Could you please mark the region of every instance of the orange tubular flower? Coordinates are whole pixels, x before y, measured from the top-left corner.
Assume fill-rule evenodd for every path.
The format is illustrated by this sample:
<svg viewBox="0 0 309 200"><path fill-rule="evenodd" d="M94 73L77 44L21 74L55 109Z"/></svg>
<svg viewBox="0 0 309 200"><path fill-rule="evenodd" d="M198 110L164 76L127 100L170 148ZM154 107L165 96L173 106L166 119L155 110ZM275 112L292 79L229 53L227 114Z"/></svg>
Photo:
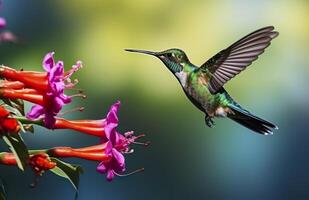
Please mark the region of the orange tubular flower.
<svg viewBox="0 0 309 200"><path fill-rule="evenodd" d="M21 83L23 82L16 81L0 80L0 88L4 88L15 89L21 89L25 87L25 84Z"/></svg>
<svg viewBox="0 0 309 200"><path fill-rule="evenodd" d="M44 106L45 106L45 102L47 102L48 101L44 101L44 96L33 89L20 89L18 90L6 88L1 88L0 91L0 95L2 98L15 99L20 99L28 101L32 103L38 104Z"/></svg>
<svg viewBox="0 0 309 200"><path fill-rule="evenodd" d="M85 133L87 134L96 136L101 137L105 135L104 128L104 124L105 120L68 120L61 118L56 118L56 121L54 126L53 129L70 129Z"/></svg>
<svg viewBox="0 0 309 200"><path fill-rule="evenodd" d="M106 147L106 143L104 144L103 144L92 146L82 148L78 148L64 147L56 147L47 151L47 152L50 156L59 157L57 158L73 157L83 159L100 162L102 161L106 162L110 160L110 157L105 154L104 151Z"/></svg>
<svg viewBox="0 0 309 200"><path fill-rule="evenodd" d="M21 82L27 86L25 87L33 88L37 90L46 91L47 91L49 86L48 83L48 77L47 72L43 72L25 71L18 71L14 69L8 67L2 66L0 69L0 77L15 81L17 81Z"/></svg>
<svg viewBox="0 0 309 200"><path fill-rule="evenodd" d="M57 147L47 150L37 150L30 156L29 163L33 168L37 168L42 170L35 170L40 172L43 170L51 169L56 166L50 159L50 157L65 158L77 158L94 161L101 162L107 162L112 158L104 153L107 143L98 145L81 148L76 148L76 149L69 147ZM2 152L4 153L0 153L0 164L9 165L17 165L16 159L13 153Z"/></svg>
<svg viewBox="0 0 309 200"><path fill-rule="evenodd" d="M53 128L55 121L55 117L61 110L64 105L71 103L73 97L80 97L85 98L86 96L80 93L68 96L63 92L67 89L73 89L78 82L78 80L71 81L71 76L82 67L81 61L77 61L77 62L69 71L65 72L64 69L64 63L60 61L55 62L54 57L54 51L46 54L43 60L42 64L45 72L24 71L18 71L5 66L0 67L0 77L8 80L20 82L24 84L25 88L30 88L38 92L37 94L29 93L24 89L17 92L7 90L3 89L0 92L4 98L20 98L24 100L29 101L36 104L31 109L27 114L27 118L34 120L43 118L46 127ZM15 89L15 85L14 87L7 87ZM36 100L40 97L40 101Z"/></svg>
<svg viewBox="0 0 309 200"><path fill-rule="evenodd" d="M56 121L54 126L53 129L70 129L85 133L91 135L97 136L102 138L106 138L106 129L109 129L118 125L118 118L117 113L120 105L120 101L118 101L113 105L112 105L108 113L107 114L105 119L95 120L68 120L61 118L56 118Z"/></svg>

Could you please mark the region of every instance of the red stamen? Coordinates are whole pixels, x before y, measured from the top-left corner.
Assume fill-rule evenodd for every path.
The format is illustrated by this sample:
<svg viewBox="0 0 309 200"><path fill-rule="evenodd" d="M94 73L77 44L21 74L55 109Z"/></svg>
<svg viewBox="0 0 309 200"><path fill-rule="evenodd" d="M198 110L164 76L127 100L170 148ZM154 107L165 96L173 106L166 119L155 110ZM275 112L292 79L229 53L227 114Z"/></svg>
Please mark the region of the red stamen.
<svg viewBox="0 0 309 200"><path fill-rule="evenodd" d="M79 93L83 93L83 89L75 88L69 87L65 89L68 90L77 91Z"/></svg>
<svg viewBox="0 0 309 200"><path fill-rule="evenodd" d="M70 113L78 111L82 112L84 109L84 107L77 107L70 110L66 111L65 111L61 113L58 114L58 116L62 116Z"/></svg>
<svg viewBox="0 0 309 200"><path fill-rule="evenodd" d="M69 96L72 98L76 97L80 97L84 99L88 98L87 97L86 95L79 93L80 94L76 94Z"/></svg>
<svg viewBox="0 0 309 200"><path fill-rule="evenodd" d="M148 146L150 145L150 142L149 141L145 142L136 142L134 141L131 143L139 145Z"/></svg>
<svg viewBox="0 0 309 200"><path fill-rule="evenodd" d="M71 88L75 88L73 87L79 83L78 79L74 79L73 82L73 84L70 78L65 78L65 81L66 85L65 86L67 89Z"/></svg>
<svg viewBox="0 0 309 200"><path fill-rule="evenodd" d="M123 154L130 154L134 153L134 149L129 149L131 150L120 152Z"/></svg>
<svg viewBox="0 0 309 200"><path fill-rule="evenodd" d="M135 140L139 139L140 138L145 137L145 134L139 134L141 135L133 136L129 135L129 137L132 137L130 138L135 139L130 143L134 144L146 146L149 146L150 142L151 141L143 142L136 142Z"/></svg>

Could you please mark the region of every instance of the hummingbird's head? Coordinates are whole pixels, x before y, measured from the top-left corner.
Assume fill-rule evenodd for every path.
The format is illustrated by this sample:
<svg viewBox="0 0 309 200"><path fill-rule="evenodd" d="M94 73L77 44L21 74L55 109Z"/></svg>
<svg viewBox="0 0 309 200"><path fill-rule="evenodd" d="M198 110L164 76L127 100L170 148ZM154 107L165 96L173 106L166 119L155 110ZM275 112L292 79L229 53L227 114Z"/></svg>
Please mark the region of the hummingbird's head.
<svg viewBox="0 0 309 200"><path fill-rule="evenodd" d="M133 52L142 53L155 56L159 58L165 65L173 74L179 73L184 70L184 65L187 63L189 63L189 60L184 51L180 49L172 48L174 49L170 49L163 51L159 52L155 52L143 50L125 49L126 51Z"/></svg>

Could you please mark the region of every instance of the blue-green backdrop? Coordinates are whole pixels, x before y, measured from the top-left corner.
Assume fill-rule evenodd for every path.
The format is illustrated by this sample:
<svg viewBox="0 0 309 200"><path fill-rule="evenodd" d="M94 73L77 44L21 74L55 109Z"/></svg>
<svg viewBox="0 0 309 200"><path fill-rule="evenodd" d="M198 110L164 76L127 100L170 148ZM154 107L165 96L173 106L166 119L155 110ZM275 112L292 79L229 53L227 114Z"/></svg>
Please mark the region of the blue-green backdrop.
<svg viewBox="0 0 309 200"><path fill-rule="evenodd" d="M3 2L0 15L7 19L8 29L19 35L23 44L6 44L0 46L0 62L8 66L30 70L40 70L43 56L49 51L56 51L55 57L63 60L67 69L77 60L82 60L85 67L75 75L80 80L79 87L83 88L88 96L87 100L76 100L72 106L81 105L86 107L85 112L66 116L72 119L96 119L103 118L110 105L118 99L123 103L120 112L120 131L134 130L138 133L145 133L152 144L148 148L136 147L134 154L126 156L128 171L144 166L146 170L142 173L124 178L116 178L111 184L105 180L105 176L96 172L96 163L74 159L69 160L83 165L85 173L81 176L79 195L79 199L155 199L300 199L309 199L309 159L308 104L309 92L308 88L309 62L309 4L307 0L264 0L260 1L230 0L211 1L199 0L186 1L170 0L121 0L117 1L99 0L73 0L69 1L57 0L40 1L30 0L12 0ZM228 83L226 88L234 98L250 111L277 124L279 128L273 136L260 136L228 120L218 119L215 127L211 129L204 125L204 116L186 98L176 80L159 60L152 57L125 52L123 48L136 48L154 50L161 50L173 47L181 48L185 50L193 63L200 65L208 58L249 32L267 25L273 25L280 34L262 56L244 72ZM74 199L74 191L69 182L50 173L44 175L35 189L28 188L34 177L30 170L23 174L15 167L0 166L0 176L4 180L8 194L8 199L47 199ZM71 131L47 131L37 127L35 135L24 134L25 141L31 149L67 145L78 147L96 144L98 139ZM2 151L7 149L2 144Z"/></svg>

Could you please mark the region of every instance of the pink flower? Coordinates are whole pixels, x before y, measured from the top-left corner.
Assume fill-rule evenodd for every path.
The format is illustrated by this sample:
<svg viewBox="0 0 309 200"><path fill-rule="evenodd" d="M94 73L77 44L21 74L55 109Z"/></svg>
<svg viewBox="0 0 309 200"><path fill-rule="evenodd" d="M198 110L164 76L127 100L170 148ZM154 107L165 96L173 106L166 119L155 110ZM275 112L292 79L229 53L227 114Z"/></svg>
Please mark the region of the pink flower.
<svg viewBox="0 0 309 200"><path fill-rule="evenodd" d="M62 61L55 62L53 56L55 52L49 52L44 58L43 63L43 67L47 73L48 87L47 91L42 95L45 103L43 107L43 105L34 105L31 109L27 114L27 118L34 120L43 116L45 125L48 128L52 128L56 121L55 117L60 111L64 105L70 103L73 96L68 96L64 94L64 89L74 87L75 83L71 83L70 76L80 68L83 66L79 60L76 64L77 65L73 65L71 70L64 74L64 66ZM84 96L82 95L74 95L77 96Z"/></svg>
<svg viewBox="0 0 309 200"><path fill-rule="evenodd" d="M0 18L0 28L4 28L6 26L6 22L5 18L1 17Z"/></svg>
<svg viewBox="0 0 309 200"><path fill-rule="evenodd" d="M115 175L122 176L126 169L125 166L125 158L123 154L133 152L129 146L132 143L139 144L148 145L148 143L139 143L134 141L139 138L145 135L133 136L133 131L128 132L123 135L116 131L117 126L119 121L118 118L117 113L120 106L120 102L119 101L112 105L104 123L105 123L104 130L105 128L105 135L101 139L101 143L106 143L106 147L104 151L105 155L109 156L111 159L107 161L103 161L98 165L97 170L100 173L107 173L107 180L111 182ZM143 170L143 168L134 172Z"/></svg>

